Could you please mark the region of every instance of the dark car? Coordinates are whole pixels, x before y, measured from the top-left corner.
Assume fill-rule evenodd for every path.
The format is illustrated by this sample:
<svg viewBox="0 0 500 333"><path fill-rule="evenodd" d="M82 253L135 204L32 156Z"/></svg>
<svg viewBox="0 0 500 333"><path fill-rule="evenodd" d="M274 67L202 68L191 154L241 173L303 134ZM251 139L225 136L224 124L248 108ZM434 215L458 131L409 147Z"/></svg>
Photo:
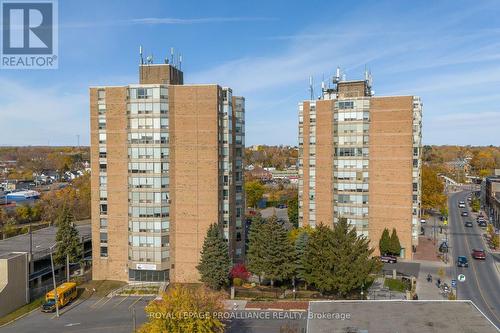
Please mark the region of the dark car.
<svg viewBox="0 0 500 333"><path fill-rule="evenodd" d="M56 310L55 303L54 299L50 299L46 301L42 304L41 311L44 312L55 312Z"/></svg>
<svg viewBox="0 0 500 333"><path fill-rule="evenodd" d="M386 263L397 263L397 258L395 256L389 255L384 255L380 256L380 261Z"/></svg>
<svg viewBox="0 0 500 333"><path fill-rule="evenodd" d="M482 249L473 249L472 253L472 257L475 259L481 260L485 260L486 256L486 252Z"/></svg>
<svg viewBox="0 0 500 333"><path fill-rule="evenodd" d="M468 267L468 261L467 257L463 256L458 256L457 261L457 267Z"/></svg>
<svg viewBox="0 0 500 333"><path fill-rule="evenodd" d="M473 225L472 221L466 221L465 223L465 227L468 227L472 228L473 226Z"/></svg>
<svg viewBox="0 0 500 333"><path fill-rule="evenodd" d="M468 216L468 212L467 211L463 211L461 214L461 216L466 216L464 217Z"/></svg>
<svg viewBox="0 0 500 333"><path fill-rule="evenodd" d="M478 224L479 227L486 228L487 226L487 225L486 221L482 220L484 221L479 221Z"/></svg>

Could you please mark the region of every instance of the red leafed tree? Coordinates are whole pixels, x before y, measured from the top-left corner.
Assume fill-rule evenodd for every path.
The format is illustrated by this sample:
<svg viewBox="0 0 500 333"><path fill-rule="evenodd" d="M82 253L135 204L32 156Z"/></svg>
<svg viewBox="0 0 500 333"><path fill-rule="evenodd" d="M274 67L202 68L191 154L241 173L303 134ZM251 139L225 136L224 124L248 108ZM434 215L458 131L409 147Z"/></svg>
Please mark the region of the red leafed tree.
<svg viewBox="0 0 500 333"><path fill-rule="evenodd" d="M232 279L233 278L239 278L245 281L250 277L250 274L246 268L244 264L238 263L232 269L230 273Z"/></svg>

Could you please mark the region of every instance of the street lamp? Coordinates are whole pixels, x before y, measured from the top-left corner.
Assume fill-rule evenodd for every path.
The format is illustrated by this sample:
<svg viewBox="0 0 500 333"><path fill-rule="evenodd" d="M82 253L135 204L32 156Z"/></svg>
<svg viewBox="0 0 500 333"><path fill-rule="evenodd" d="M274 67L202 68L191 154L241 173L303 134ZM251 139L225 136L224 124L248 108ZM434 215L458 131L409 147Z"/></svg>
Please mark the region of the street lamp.
<svg viewBox="0 0 500 333"><path fill-rule="evenodd" d="M53 249L57 244L57 242L56 242L49 248L50 254L51 265L53 282L54 290L54 296L56 311L56 316L59 317L59 310L58 301L57 288L55 276L54 262L53 259Z"/></svg>

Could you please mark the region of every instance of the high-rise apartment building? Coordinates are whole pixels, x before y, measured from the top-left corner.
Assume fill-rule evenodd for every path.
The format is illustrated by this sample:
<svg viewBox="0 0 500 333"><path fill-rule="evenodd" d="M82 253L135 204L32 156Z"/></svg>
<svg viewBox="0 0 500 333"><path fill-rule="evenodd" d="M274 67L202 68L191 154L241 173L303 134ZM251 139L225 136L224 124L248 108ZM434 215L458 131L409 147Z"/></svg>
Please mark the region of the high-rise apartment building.
<svg viewBox="0 0 500 333"><path fill-rule="evenodd" d="M242 260L244 255L244 227L243 156L245 132L245 99L233 96L230 88L224 88L215 84L199 85L183 85L183 72L172 64L153 64L148 62L139 66L140 83L123 86L99 86L90 88L92 195L93 278L129 281L148 281L197 282L199 277L196 267L209 224L218 223L229 245L230 256L236 261Z"/></svg>
<svg viewBox="0 0 500 333"><path fill-rule="evenodd" d="M317 226L321 223L331 226L344 216L356 229L358 234L367 236L378 253L378 243L384 229L396 229L403 249L401 255L405 258L411 258L413 246L417 246L420 226L420 191L422 102L417 96L374 97L371 88L371 76L366 73L364 80L354 81L341 80L338 70L333 82L333 88L323 88L320 99L305 101L299 104L299 225Z"/></svg>

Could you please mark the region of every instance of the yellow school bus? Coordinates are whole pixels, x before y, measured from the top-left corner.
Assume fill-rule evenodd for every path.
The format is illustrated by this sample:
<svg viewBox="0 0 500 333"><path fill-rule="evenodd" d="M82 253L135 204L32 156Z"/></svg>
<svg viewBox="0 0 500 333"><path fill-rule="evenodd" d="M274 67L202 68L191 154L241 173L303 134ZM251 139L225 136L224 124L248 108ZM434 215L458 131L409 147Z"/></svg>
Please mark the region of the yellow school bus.
<svg viewBox="0 0 500 333"><path fill-rule="evenodd" d="M77 291L75 282L67 282L62 284L56 288L57 293L57 297L58 307L62 308L77 297ZM52 312L56 311L54 290L53 290L45 294L45 301L42 307L42 312Z"/></svg>

